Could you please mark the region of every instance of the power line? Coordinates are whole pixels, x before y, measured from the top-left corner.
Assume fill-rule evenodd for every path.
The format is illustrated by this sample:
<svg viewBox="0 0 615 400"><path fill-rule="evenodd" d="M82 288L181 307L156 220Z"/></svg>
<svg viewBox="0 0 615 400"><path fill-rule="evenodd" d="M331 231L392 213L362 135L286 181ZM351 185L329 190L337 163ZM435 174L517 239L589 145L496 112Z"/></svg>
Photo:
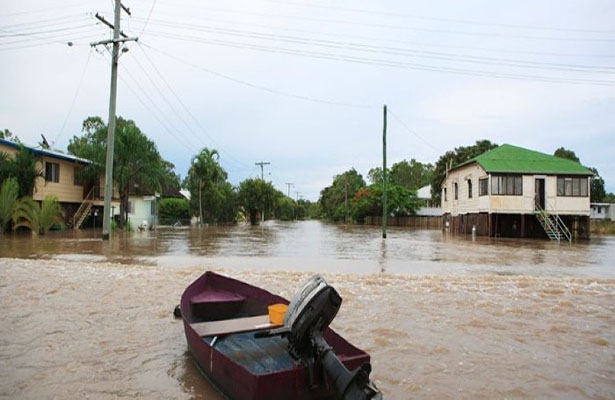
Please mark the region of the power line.
<svg viewBox="0 0 615 400"><path fill-rule="evenodd" d="M269 93L291 98L317 103L347 107L365 109L375 108L375 106L362 104L357 104L333 101L295 94L278 90L261 85L252 83L220 73L193 63L156 48L155 48L144 43L142 45L147 47L176 61L200 70L212 75L246 86L264 91Z"/></svg>
<svg viewBox="0 0 615 400"><path fill-rule="evenodd" d="M152 5L151 7L144 25L139 36L142 36L149 22L153 11L156 4L156 0L154 0L152 1Z"/></svg>
<svg viewBox="0 0 615 400"><path fill-rule="evenodd" d="M553 83L581 84L586 85L609 86L615 86L615 81L591 79L545 76L514 73L506 73L482 70L474 70L452 67L443 67L425 64L420 64L386 60L352 56L341 54L317 52L252 44L222 40L210 40L192 36L180 35L174 35L166 33L158 36L169 38L174 38L180 40L217 45L226 47L251 49L266 52L280 54L293 55L311 58L328 60L341 61L371 65L436 72L441 72L462 75L499 78L507 79ZM217 73L208 70L206 71L223 77L223 74Z"/></svg>
<svg viewBox="0 0 615 400"><path fill-rule="evenodd" d="M384 54L414 57L470 63L499 65L523 68L558 70L566 71L615 73L615 66L600 66L562 63L542 62L503 58L474 56L455 53L449 53L429 51L387 46L377 46L361 43L336 41L266 33L223 28L165 22L158 25L169 27L180 27L184 29L216 33L227 35L261 39L279 41L288 43L301 44L333 48ZM167 34L161 32L157 34Z"/></svg>
<svg viewBox="0 0 615 400"><path fill-rule="evenodd" d="M461 49L513 54L525 54L537 56L577 57L610 58L615 58L614 54L582 54L539 51L532 51L516 50L502 47L498 48L490 48L462 45L450 45L439 43L429 43L403 40L395 39L390 37L384 38L372 36L367 36L334 32L326 32L322 30L316 32L310 30L277 26L273 26L270 24L262 24L246 22L242 22L241 26L250 26L268 29L273 29L290 32L297 32L320 35L326 35L327 38L334 37L341 37L381 42L395 43L399 44L446 48ZM202 20L213 21L217 23L224 22L236 27L237 21L233 20L218 18L220 17L212 18L199 16L199 24L190 24L186 22L176 22L181 27L190 26L197 27L202 26ZM160 25L167 23L171 24L172 22L161 20L151 20L156 22Z"/></svg>
<svg viewBox="0 0 615 400"><path fill-rule="evenodd" d="M33 36L41 34L51 33L65 31L73 31L78 30L84 28L91 28L91 24L85 24L83 25L74 26L68 27L58 28L46 30L31 32L19 33L21 32L12 32L12 31L0 28L3 32L9 32L6 34L0 34L0 38L4 37L29 36Z"/></svg>
<svg viewBox="0 0 615 400"><path fill-rule="evenodd" d="M38 19L35 21L24 22L10 25L3 25L2 29L8 28L12 30L16 28L18 29L16 30L37 28L57 25L87 19L87 13L76 13L78 14L73 14L61 16L53 18L45 19Z"/></svg>
<svg viewBox="0 0 615 400"><path fill-rule="evenodd" d="M181 98L174 89L169 83L165 77L156 66L156 64L152 61L143 47L142 42L139 43L139 48L149 63L156 72L160 78L171 92L187 114L188 114L205 135L223 152L232 160L241 165L249 166L235 158L218 143L201 124L200 122L189 109L181 99Z"/></svg>
<svg viewBox="0 0 615 400"><path fill-rule="evenodd" d="M532 25L512 24L461 19L434 17L394 12L387 12L354 8L336 7L328 5L327 6L313 3L302 3L274 0L261 0L273 3L305 7L327 9L340 11L344 11L374 15L380 15L392 17L404 18L444 22L448 23L451 22L463 24L510 28L536 30L545 30L567 32L594 33L615 33L613 30L601 30L578 28L547 27L543 26Z"/></svg>
<svg viewBox="0 0 615 400"><path fill-rule="evenodd" d="M393 116L402 126L405 130L411 134L416 137L428 146L434 150L440 153L444 152L440 149L431 144L430 142L419 135L407 126L407 125L397 114L392 111L390 107L388 107L388 110L389 114Z"/></svg>
<svg viewBox="0 0 615 400"><path fill-rule="evenodd" d="M67 122L71 114L73 109L80 90L83 83L89 62L91 58L92 52L92 48L90 48L85 64L74 95L70 106L68 112L65 117L62 126L60 130L56 135L51 144L52 147L63 133Z"/></svg>
<svg viewBox="0 0 615 400"><path fill-rule="evenodd" d="M79 46L86 45L86 43L77 43L78 40L87 39L91 38L91 35L74 37L70 36L63 35L59 37L64 37L67 39L63 41L58 38L49 39L45 37L32 38L28 40L24 39L25 40L16 41L13 43L31 42L35 41L39 42L25 45L9 47L0 47L0 52L25 49L30 48L44 46L55 44L59 44L65 46L68 44L67 40L70 39L71 45L75 46Z"/></svg>
<svg viewBox="0 0 615 400"><path fill-rule="evenodd" d="M170 119L166 118L166 121L162 120L159 116L166 116L164 111L154 102L151 96L146 95L143 88L128 69L125 70L131 80L143 94L143 95L149 102L156 111L156 113L152 112L148 106L148 110L152 113L163 128L172 136L176 139L181 142L181 144L192 152L201 147L196 145L180 134L176 134L175 132L179 132L173 123L170 122ZM133 88L129 85L125 79L121 79L142 104L146 105L141 99Z"/></svg>
<svg viewBox="0 0 615 400"><path fill-rule="evenodd" d="M254 12L224 9L207 7L208 11L263 17L269 17L285 19L301 20L342 25L363 26L382 29L427 32L454 35L460 35L476 37L503 37L515 39L543 40L552 41L564 41L568 42L572 41L603 42L615 42L615 38L586 38L564 37L538 36L515 34L507 34L491 32L475 32L444 29L422 28L404 25L383 24L354 21L312 17Z"/></svg>
<svg viewBox="0 0 615 400"><path fill-rule="evenodd" d="M77 7L82 6L82 1L71 4L64 4L60 6L51 7L40 9L24 11L21 11L0 15L0 17L7 17L11 16L27 14L31 14L46 13L46 12L55 10L60 9L74 8Z"/></svg>

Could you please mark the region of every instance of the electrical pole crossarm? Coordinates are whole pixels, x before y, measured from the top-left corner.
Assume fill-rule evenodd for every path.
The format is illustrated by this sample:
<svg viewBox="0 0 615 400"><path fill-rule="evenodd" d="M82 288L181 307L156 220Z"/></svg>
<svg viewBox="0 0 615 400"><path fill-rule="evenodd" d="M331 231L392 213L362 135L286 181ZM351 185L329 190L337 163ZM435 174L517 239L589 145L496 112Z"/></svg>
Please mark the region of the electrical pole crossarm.
<svg viewBox="0 0 615 400"><path fill-rule="evenodd" d="M95 14L95 18L96 18L111 29L114 30L115 30L115 28L113 24L109 22L102 16L97 13ZM127 38L129 37L122 31L119 32L119 33L122 37Z"/></svg>
<svg viewBox="0 0 615 400"><path fill-rule="evenodd" d="M117 43L122 43L130 41L133 41L137 42L138 41L138 37L124 37L126 38L111 39L103 40L95 42L90 43L90 46L94 47L100 45L110 44Z"/></svg>

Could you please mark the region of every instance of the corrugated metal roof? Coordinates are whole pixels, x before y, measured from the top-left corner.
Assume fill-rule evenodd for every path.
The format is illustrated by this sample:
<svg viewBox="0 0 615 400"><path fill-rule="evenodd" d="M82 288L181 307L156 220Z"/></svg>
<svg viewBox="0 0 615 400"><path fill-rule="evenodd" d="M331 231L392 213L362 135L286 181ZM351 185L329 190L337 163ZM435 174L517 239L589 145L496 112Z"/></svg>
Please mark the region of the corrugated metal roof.
<svg viewBox="0 0 615 400"><path fill-rule="evenodd" d="M495 148L476 157L454 167L453 169L476 162L488 173L529 173L571 175L593 175L592 171L582 165L578 162L511 145L504 144Z"/></svg>
<svg viewBox="0 0 615 400"><path fill-rule="evenodd" d="M88 164L93 163L89 160L85 159L71 155L52 150L35 148L30 146L24 145L28 150L35 154L73 162L83 164ZM19 148L19 143L4 139L0 139L0 144L3 144L13 148Z"/></svg>

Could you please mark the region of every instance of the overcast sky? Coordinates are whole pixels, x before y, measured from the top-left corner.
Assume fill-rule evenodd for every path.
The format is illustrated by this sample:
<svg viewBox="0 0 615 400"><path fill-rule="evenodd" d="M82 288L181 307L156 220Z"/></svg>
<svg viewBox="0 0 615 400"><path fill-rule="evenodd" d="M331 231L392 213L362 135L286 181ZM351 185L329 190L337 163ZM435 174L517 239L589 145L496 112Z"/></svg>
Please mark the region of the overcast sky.
<svg viewBox="0 0 615 400"><path fill-rule="evenodd" d="M162 156L175 164L178 173L185 177L191 157L204 146L216 148L232 183L261 174L255 162L268 160L264 175L286 193L286 182L295 183L290 192L314 201L335 175L354 166L365 178L369 168L382 165L382 104L389 105L388 165L406 158L433 163L444 151L482 139L522 146L551 154L560 145L575 151L585 165L598 168L610 192L615 188L615 1L398 1L156 0L125 0L133 15L122 15L122 29L130 36L139 36L139 44L129 43L120 60L117 114L133 120L157 144ZM112 22L112 0L23 0L1 2L0 11L0 129L8 128L27 144L36 144L43 132L54 147L65 151L70 137L80 134L81 122L90 114L108 118L110 56L103 47L92 51L89 42L109 38L109 30L92 16L98 12Z"/></svg>

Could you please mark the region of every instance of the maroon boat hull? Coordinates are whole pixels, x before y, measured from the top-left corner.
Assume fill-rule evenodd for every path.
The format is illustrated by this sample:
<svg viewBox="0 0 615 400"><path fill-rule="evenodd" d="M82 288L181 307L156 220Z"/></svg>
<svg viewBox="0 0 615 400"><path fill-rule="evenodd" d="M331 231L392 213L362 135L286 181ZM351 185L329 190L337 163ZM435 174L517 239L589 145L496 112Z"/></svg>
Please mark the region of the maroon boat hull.
<svg viewBox="0 0 615 400"><path fill-rule="evenodd" d="M229 319L234 317L266 314L267 306L276 303L289 303L286 299L245 283L210 272L206 272L186 289L181 298L181 310L188 347L201 370L214 385L233 400L330 399L335 395L329 382L323 381L322 372L318 367L314 369L315 382L321 383L315 388L309 388L307 369L290 358L289 354L280 354L280 343L275 348L278 355L273 357L283 358L284 367L276 368L275 358L267 355L262 362L254 361L261 349L249 347L257 343L252 334L231 334L222 338L232 344L226 347L240 347L237 352L226 350L216 342L212 348L211 342L212 338L201 338L192 327L191 323L206 321ZM327 329L324 337L346 367L351 371L371 359L369 355L353 346L331 329ZM246 354L251 353L250 357L241 357L243 346Z"/></svg>

